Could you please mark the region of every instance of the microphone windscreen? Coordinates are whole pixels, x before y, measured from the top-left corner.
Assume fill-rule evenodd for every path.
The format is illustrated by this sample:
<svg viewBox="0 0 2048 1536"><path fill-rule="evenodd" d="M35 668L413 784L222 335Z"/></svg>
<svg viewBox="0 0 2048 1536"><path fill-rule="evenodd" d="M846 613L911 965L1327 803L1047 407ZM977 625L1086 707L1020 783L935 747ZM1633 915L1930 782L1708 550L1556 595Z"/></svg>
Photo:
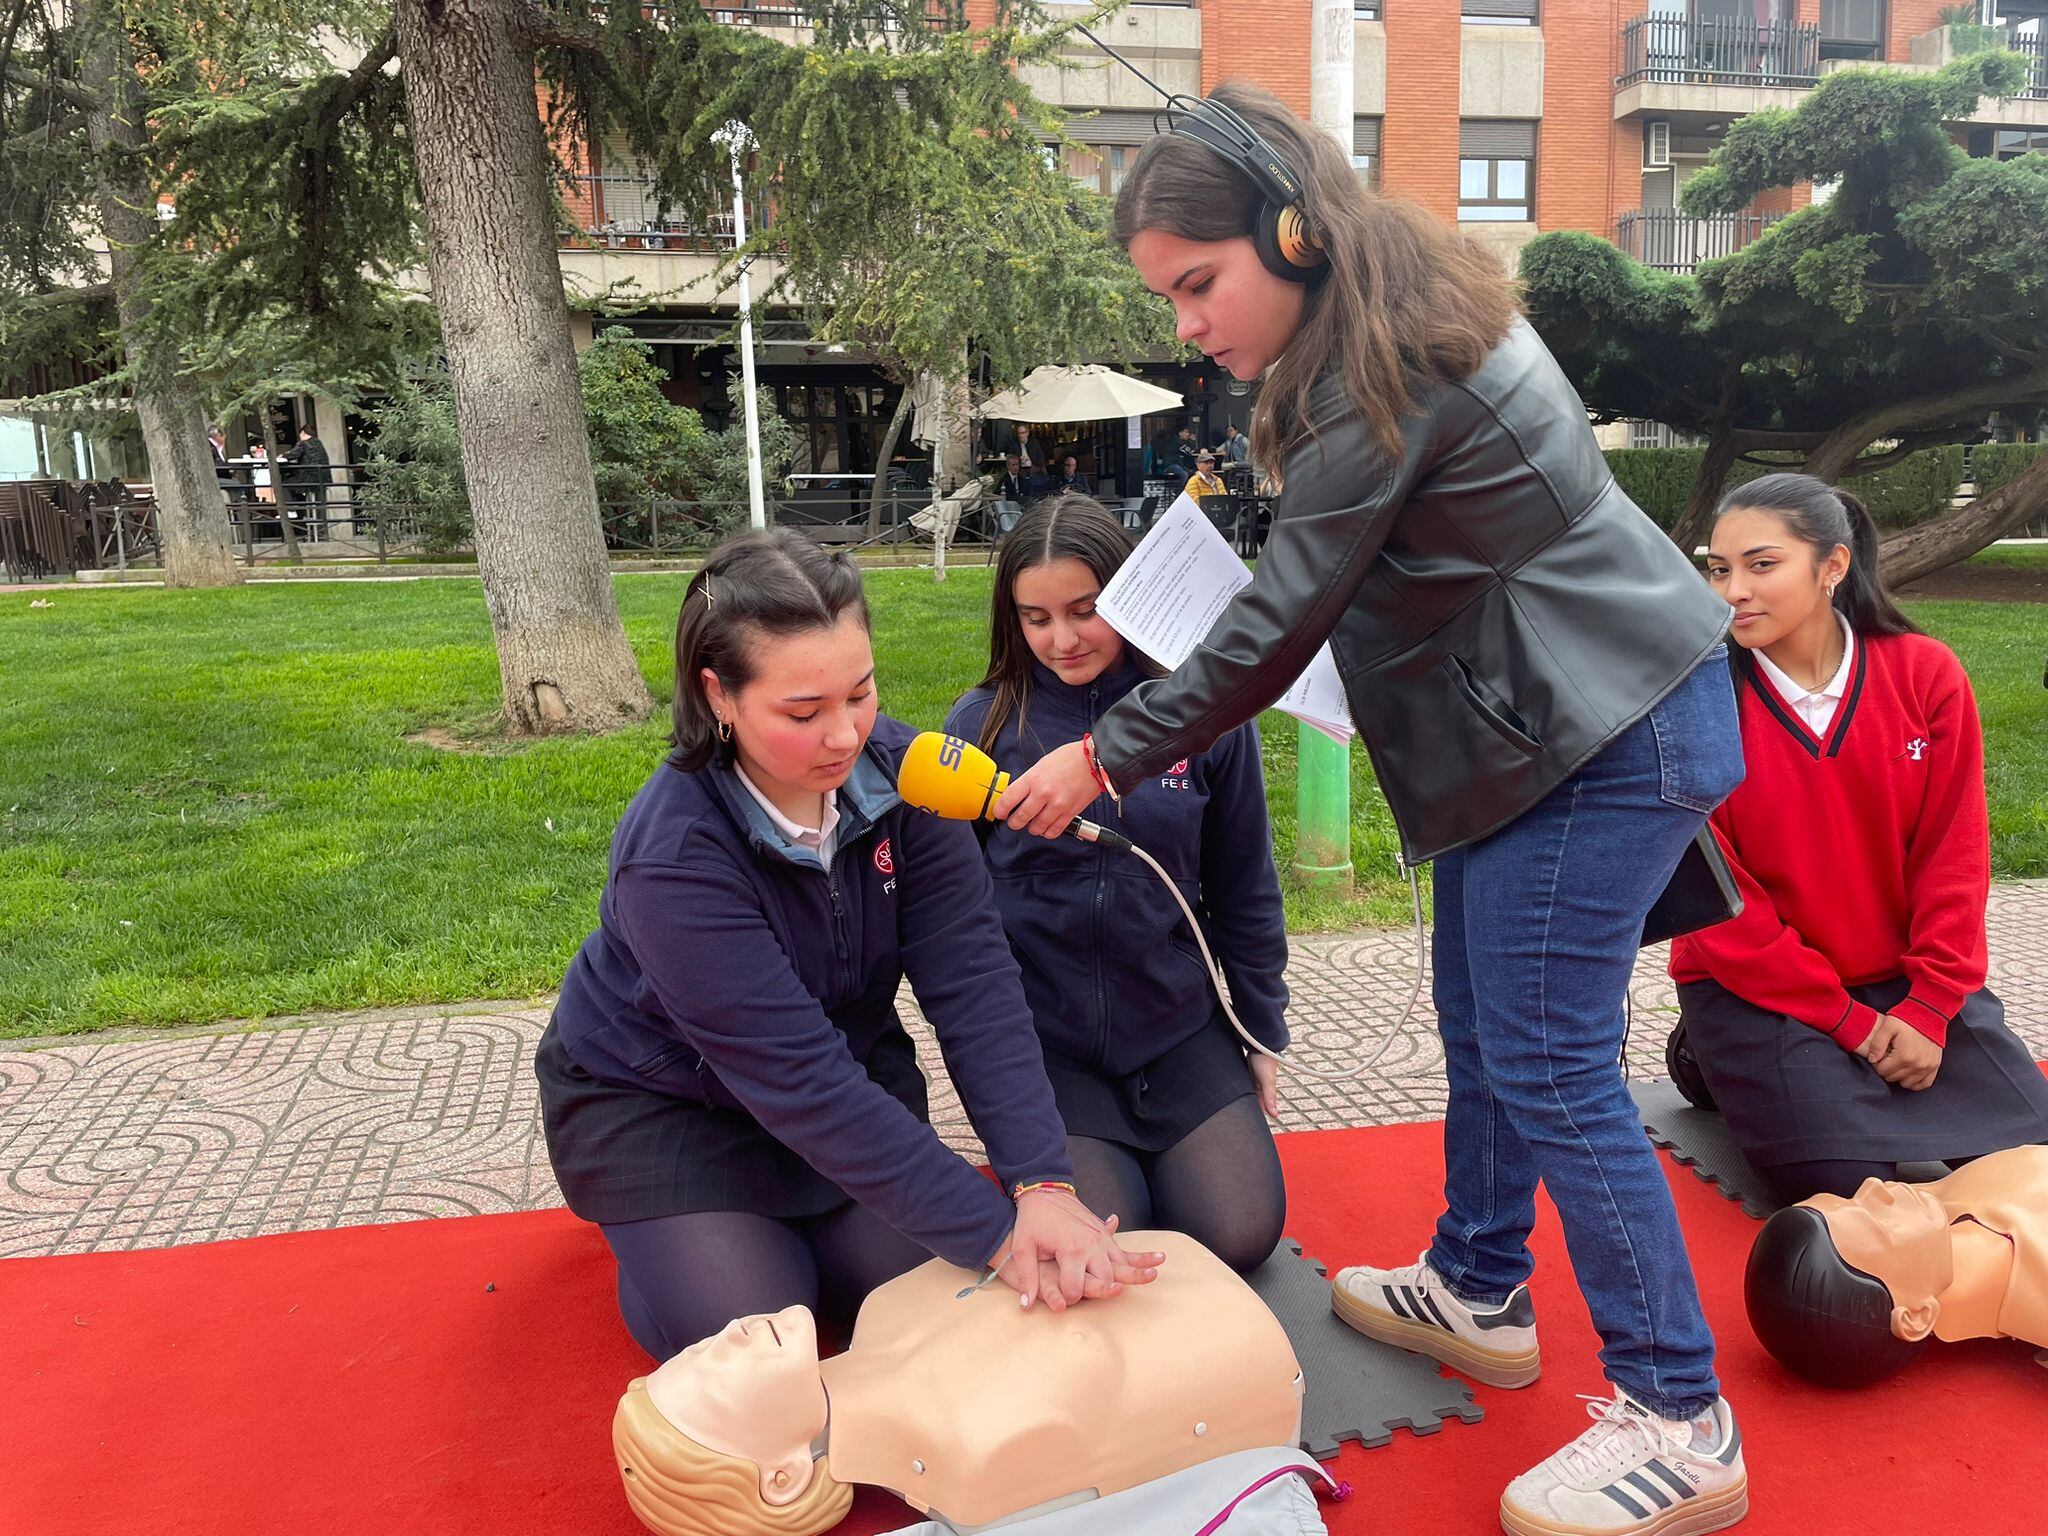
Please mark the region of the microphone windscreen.
<svg viewBox="0 0 2048 1536"><path fill-rule="evenodd" d="M906 749L899 769L898 792L906 804L951 819L979 820L990 815L993 804L1008 786L1009 775L1000 771L993 759L969 742L940 732L928 731L919 734Z"/></svg>

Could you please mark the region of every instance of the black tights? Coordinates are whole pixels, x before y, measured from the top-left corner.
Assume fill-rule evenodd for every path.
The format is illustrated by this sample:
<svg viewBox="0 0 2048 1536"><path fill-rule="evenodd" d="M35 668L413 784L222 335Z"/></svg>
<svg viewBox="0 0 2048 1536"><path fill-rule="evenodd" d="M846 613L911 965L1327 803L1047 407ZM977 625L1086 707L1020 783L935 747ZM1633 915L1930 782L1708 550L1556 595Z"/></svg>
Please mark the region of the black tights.
<svg viewBox="0 0 2048 1536"><path fill-rule="evenodd" d="M835 1322L850 1322L870 1290L928 1260L931 1254L855 1202L821 1216L788 1221L742 1212L699 1212L600 1227L618 1262L618 1301L631 1336L657 1361L664 1361L738 1317L775 1312L799 1303Z"/></svg>
<svg viewBox="0 0 2048 1536"><path fill-rule="evenodd" d="M1170 1148L1154 1154L1098 1138L1068 1136L1067 1145L1081 1199L1100 1216L1119 1215L1121 1231L1157 1227L1191 1235L1239 1273L1248 1272L1269 1257L1280 1240L1286 1212L1286 1193L1274 1138L1254 1096L1244 1096L1225 1106Z"/></svg>

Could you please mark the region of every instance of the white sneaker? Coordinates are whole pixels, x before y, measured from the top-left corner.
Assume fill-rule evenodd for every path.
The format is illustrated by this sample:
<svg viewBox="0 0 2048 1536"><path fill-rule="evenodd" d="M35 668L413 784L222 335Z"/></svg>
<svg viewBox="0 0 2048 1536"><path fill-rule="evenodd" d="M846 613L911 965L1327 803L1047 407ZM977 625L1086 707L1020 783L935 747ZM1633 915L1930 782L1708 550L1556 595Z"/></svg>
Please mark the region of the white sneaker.
<svg viewBox="0 0 2048 1536"><path fill-rule="evenodd" d="M1613 1399L1587 1398L1594 1427L1509 1485L1501 1499L1500 1526L1512 1536L1700 1536L1738 1523L1748 1512L1747 1481L1739 1431L1725 1399L1717 1399L1711 1412L1719 1432L1712 1447L1695 1448L1693 1425L1659 1419L1618 1389Z"/></svg>
<svg viewBox="0 0 2048 1536"><path fill-rule="evenodd" d="M1367 1336L1436 1359L1487 1384L1504 1388L1524 1387L1537 1379L1541 1368L1531 1299L1526 1284L1517 1288L1506 1301L1490 1308L1475 1308L1456 1297L1428 1262L1426 1253L1415 1265L1396 1269L1350 1267L1339 1270L1332 1282L1332 1307L1341 1319Z"/></svg>

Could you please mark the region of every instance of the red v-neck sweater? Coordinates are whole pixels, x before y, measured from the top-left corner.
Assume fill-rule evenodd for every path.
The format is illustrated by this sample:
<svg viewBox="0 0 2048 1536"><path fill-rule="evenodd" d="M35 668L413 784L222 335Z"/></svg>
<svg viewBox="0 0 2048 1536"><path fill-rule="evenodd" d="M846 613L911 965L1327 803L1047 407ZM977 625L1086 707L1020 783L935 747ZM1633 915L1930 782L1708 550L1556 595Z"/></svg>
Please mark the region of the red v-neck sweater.
<svg viewBox="0 0 2048 1536"><path fill-rule="evenodd" d="M1964 1000L1984 985L1988 960L1985 922L1990 860L1981 732L1974 697L1961 664L1947 647L1926 636L1859 637L1849 685L1824 738L1817 738L1758 675L1737 690L1747 777L1710 819L1736 874L1745 906L1739 917L1673 941L1670 973L1680 982L1710 978L1751 1004L1796 1018L1853 1051L1868 1037L1879 1016L1844 988L1905 976L1912 992L1890 1012L1939 1044Z"/></svg>

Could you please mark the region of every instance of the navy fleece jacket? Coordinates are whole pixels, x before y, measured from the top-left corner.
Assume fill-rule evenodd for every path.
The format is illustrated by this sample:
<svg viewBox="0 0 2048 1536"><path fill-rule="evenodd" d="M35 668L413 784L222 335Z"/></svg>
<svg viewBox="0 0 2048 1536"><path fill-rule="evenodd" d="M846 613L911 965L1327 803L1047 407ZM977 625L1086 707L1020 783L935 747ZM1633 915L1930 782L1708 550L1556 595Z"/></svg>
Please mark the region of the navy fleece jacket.
<svg viewBox="0 0 2048 1536"><path fill-rule="evenodd" d="M732 772L721 764L686 773L667 761L636 795L615 832L598 925L567 971L554 1021L570 1057L599 1080L742 1110L843 1190L934 1253L966 1268L988 1262L1015 1220L1011 1199L937 1139L918 1105L897 1099L862 1068L878 1039L902 1029L893 1000L906 975L937 1035L949 1073L1003 1183L1073 1178L1039 1047L972 829L906 808L893 791L898 761L913 732L882 716L840 797L838 845L829 871L812 850L786 846Z"/></svg>
<svg viewBox="0 0 2048 1536"><path fill-rule="evenodd" d="M995 877L996 899L1040 1037L1052 1050L1113 1075L1136 1070L1204 1028L1217 1007L1214 991L1185 918L1153 870L1133 857L1070 838L1047 840L994 825L987 833L985 853ZM1119 811L1105 795L1083 814L1122 833L1161 862L1194 910L1222 966L1238 1016L1255 1038L1276 1051L1286 1046L1286 938L1256 724L1250 722L1224 736L1212 749L1132 787ZM1071 686L1037 663L1023 722L1007 720L991 754L1006 772L1021 773L1054 747L1080 739L1097 718L1144 677L1128 653L1089 686ZM946 727L953 734L979 743L993 692L975 688L955 703Z"/></svg>

